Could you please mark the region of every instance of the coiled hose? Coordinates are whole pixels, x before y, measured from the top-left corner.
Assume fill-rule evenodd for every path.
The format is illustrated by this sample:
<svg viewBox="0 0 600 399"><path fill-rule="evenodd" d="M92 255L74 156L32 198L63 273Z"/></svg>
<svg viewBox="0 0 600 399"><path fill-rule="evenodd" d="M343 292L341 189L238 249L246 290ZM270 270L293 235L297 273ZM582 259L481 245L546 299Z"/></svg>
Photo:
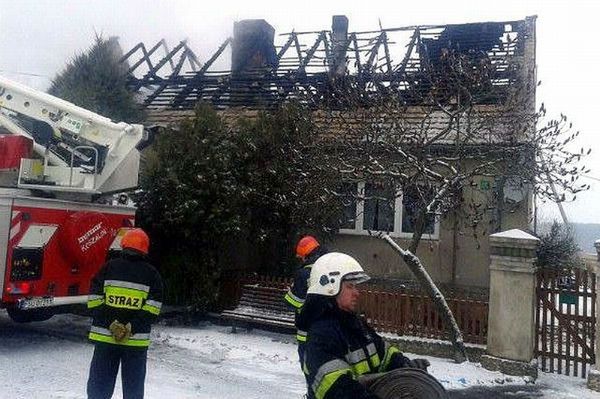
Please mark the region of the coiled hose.
<svg viewBox="0 0 600 399"><path fill-rule="evenodd" d="M448 399L449 397L443 386L432 376L425 371L420 369L408 368L403 368L384 373L367 383L369 390L381 399Z"/></svg>

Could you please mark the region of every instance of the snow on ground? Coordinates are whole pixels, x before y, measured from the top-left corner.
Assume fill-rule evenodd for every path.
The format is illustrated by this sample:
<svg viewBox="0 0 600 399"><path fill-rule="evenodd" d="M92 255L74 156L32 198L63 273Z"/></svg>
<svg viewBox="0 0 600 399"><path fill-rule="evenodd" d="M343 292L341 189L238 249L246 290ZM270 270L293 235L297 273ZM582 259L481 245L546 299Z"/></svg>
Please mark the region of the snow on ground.
<svg viewBox="0 0 600 399"><path fill-rule="evenodd" d="M154 328L154 342L149 352L146 398L203 399L258 399L301 398L305 391L305 383L297 362L297 354L293 336L265 332L260 330L232 332L230 328L206 323L195 327L172 327L160 325ZM47 322L18 325L11 322L4 312L0 312L0 399L29 399L33 398L74 399L84 398L88 369L93 347L85 339L88 321L85 317L69 315L58 316ZM540 393L529 396L533 386L519 377L509 377L497 372L490 372L473 363L456 364L449 360L427 357L431 363L430 371L448 390L460 390L460 397L487 398L487 394L467 394L471 390L492 390L509 388L510 392L501 397L526 397L597 399L597 395L587 390L583 379L543 373L534 388ZM118 382L115 398L121 397L120 382Z"/></svg>

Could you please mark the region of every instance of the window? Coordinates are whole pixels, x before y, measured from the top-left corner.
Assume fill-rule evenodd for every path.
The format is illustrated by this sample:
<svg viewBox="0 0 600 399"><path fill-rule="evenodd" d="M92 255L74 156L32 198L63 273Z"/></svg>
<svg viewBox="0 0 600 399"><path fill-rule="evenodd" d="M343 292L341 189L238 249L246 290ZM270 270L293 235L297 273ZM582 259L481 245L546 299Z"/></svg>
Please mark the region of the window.
<svg viewBox="0 0 600 399"><path fill-rule="evenodd" d="M402 203L402 233L414 233L415 218L418 211L419 204L424 202L419 202L419 196L424 194L419 192L416 188L412 188L403 192ZM427 215L426 226L424 230L424 234L435 234L435 215Z"/></svg>
<svg viewBox="0 0 600 399"><path fill-rule="evenodd" d="M364 190L363 230L382 231L394 231L395 190L390 185L386 186L381 184L369 183L364 183Z"/></svg>
<svg viewBox="0 0 600 399"><path fill-rule="evenodd" d="M411 237L414 230L415 216L419 205L418 196L423 194L415 189L404 192L398 191L391 185L382 183L366 182L346 183L340 188L343 196L344 213L339 233L348 234L367 234L374 231L384 231L398 237ZM426 223L424 238L437 238L439 233L439 225L434 215L430 215Z"/></svg>
<svg viewBox="0 0 600 399"><path fill-rule="evenodd" d="M341 187L342 200L344 209L342 223L341 221L340 228L343 229L354 229L356 224L357 210L357 203L356 199L357 191L357 183L344 183Z"/></svg>

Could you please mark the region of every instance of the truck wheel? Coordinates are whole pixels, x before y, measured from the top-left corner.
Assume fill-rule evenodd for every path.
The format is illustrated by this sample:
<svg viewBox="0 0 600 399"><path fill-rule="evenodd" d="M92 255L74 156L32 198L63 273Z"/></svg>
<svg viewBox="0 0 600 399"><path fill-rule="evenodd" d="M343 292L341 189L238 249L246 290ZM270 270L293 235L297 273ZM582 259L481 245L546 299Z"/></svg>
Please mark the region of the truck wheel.
<svg viewBox="0 0 600 399"><path fill-rule="evenodd" d="M15 322L20 323L24 323L40 321L44 321L49 319L53 316L53 312L51 310L45 309L23 310L15 308L7 308L7 312L10 318Z"/></svg>

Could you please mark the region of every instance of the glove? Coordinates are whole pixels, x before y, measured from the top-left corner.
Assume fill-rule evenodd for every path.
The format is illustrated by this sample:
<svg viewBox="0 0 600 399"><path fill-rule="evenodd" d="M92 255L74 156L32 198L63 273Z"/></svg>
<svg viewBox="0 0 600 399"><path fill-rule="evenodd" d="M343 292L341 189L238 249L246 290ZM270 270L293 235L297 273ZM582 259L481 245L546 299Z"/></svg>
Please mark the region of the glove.
<svg viewBox="0 0 600 399"><path fill-rule="evenodd" d="M418 358L416 359L411 359L409 363L409 367L421 369L427 372L427 368L430 366L430 362L426 359Z"/></svg>
<svg viewBox="0 0 600 399"><path fill-rule="evenodd" d="M125 331L126 329L125 337L124 335L123 341L126 341L131 337L132 333L132 328L131 323L127 323L125 326Z"/></svg>
<svg viewBox="0 0 600 399"><path fill-rule="evenodd" d="M131 335L131 327L129 323L129 333L126 326L126 325L123 324L116 320L115 320L110 324L109 329L115 341L119 342L123 342L124 340L129 338L127 334Z"/></svg>

